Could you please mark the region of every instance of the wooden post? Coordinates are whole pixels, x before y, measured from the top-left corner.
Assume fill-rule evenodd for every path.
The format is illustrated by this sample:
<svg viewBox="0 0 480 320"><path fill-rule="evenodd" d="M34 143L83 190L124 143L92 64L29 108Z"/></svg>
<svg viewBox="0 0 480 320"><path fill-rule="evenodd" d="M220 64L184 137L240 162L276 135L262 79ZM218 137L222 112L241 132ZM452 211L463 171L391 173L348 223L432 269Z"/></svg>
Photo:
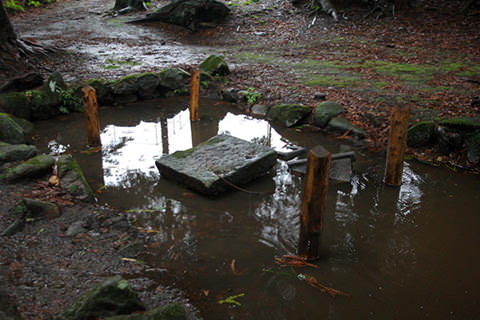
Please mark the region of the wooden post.
<svg viewBox="0 0 480 320"><path fill-rule="evenodd" d="M309 259L315 259L319 257L319 251L321 242L322 220L328 187L328 175L330 166L331 156L329 152L321 146L316 146L309 152L308 157L307 171L302 198L301 211L301 222L299 248L299 255L307 257Z"/></svg>
<svg viewBox="0 0 480 320"><path fill-rule="evenodd" d="M195 121L199 120L199 96L200 74L200 70L197 70L192 72L191 77L191 85L190 106L190 117L191 121Z"/></svg>
<svg viewBox="0 0 480 320"><path fill-rule="evenodd" d="M408 122L410 110L407 106L399 106L401 107L396 107L392 110L389 141L387 149L387 155L384 179L385 184L393 186L400 186L402 181L403 167L404 156L406 148L407 135L408 131Z"/></svg>
<svg viewBox="0 0 480 320"><path fill-rule="evenodd" d="M84 94L83 100L85 109L87 124L88 140L89 146L101 146L100 134L100 130L98 114L98 107L95 89L89 86L85 86L82 90Z"/></svg>

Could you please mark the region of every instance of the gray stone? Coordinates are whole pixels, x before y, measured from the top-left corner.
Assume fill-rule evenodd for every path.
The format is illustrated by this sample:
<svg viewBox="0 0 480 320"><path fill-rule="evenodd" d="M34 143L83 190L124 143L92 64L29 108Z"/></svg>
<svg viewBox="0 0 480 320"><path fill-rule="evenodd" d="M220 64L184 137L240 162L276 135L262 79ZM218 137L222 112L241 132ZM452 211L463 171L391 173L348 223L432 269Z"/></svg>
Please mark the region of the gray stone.
<svg viewBox="0 0 480 320"><path fill-rule="evenodd" d="M144 313L137 313L135 314L118 316L105 318L105 320L186 320L187 318L185 309L182 305L176 304L167 304L167 305L155 308ZM194 317L188 317L189 320L193 320L197 318Z"/></svg>
<svg viewBox="0 0 480 320"><path fill-rule="evenodd" d="M42 154L34 157L17 166L7 169L6 173L0 176L0 180L4 180L9 183L22 179L31 178L37 177L52 171L52 166L54 165L55 161L53 157L49 155Z"/></svg>
<svg viewBox="0 0 480 320"><path fill-rule="evenodd" d="M38 154L38 149L34 146L22 144L11 145L9 144L0 144L0 164L10 162L30 159Z"/></svg>
<svg viewBox="0 0 480 320"><path fill-rule="evenodd" d="M291 127L296 125L309 115L311 114L312 110L310 107L302 105L296 104L278 104L272 107L271 107L267 115L270 120L278 122L286 127Z"/></svg>
<svg viewBox="0 0 480 320"><path fill-rule="evenodd" d="M66 232L65 231L65 235L69 237L73 237L79 234L85 233L89 231L84 227L86 224L86 222L82 220L74 222L68 227L68 228Z"/></svg>
<svg viewBox="0 0 480 320"><path fill-rule="evenodd" d="M152 99L160 96L160 92L158 90L158 86L160 82L159 77L152 73L146 73L140 75L137 80L138 88L138 94L139 98L143 100Z"/></svg>
<svg viewBox="0 0 480 320"><path fill-rule="evenodd" d="M138 100L137 94L138 90L137 75L130 75L112 83L112 88L114 95L115 102L121 103L125 103L134 102Z"/></svg>
<svg viewBox="0 0 480 320"><path fill-rule="evenodd" d="M231 184L240 185L247 183L264 174L276 163L277 154L274 150L265 146L249 142L227 135L218 135L206 141L194 148L183 151L178 151L170 155L164 156L155 162L163 178L175 180L198 192L209 195L215 195L225 191L231 188Z"/></svg>
<svg viewBox="0 0 480 320"><path fill-rule="evenodd" d="M60 314L56 319L59 320L74 320L97 319L121 315L127 315L135 312L144 311L145 307L139 298L137 293L133 290L128 282L119 276L115 276L106 280L91 291L84 295L68 309Z"/></svg>
<svg viewBox="0 0 480 320"><path fill-rule="evenodd" d="M190 76L189 73L179 68L170 68L163 70L158 74L160 82L159 85L160 89L167 90L172 90L181 89L184 87L185 79Z"/></svg>
<svg viewBox="0 0 480 320"><path fill-rule="evenodd" d="M102 80L93 79L88 81L88 85L89 85L95 89L97 97L98 103L101 105L110 105L114 103L114 96L112 87L109 84Z"/></svg>
<svg viewBox="0 0 480 320"><path fill-rule="evenodd" d="M61 99L59 94L54 88L53 92L51 87L46 87L40 90L33 90L28 92L31 97L31 120L42 120L51 119L59 115L60 113L59 107L61 106Z"/></svg>
<svg viewBox="0 0 480 320"><path fill-rule="evenodd" d="M269 110L269 108L268 106L256 104L251 107L251 115L258 117L266 117L267 114Z"/></svg>
<svg viewBox="0 0 480 320"><path fill-rule="evenodd" d="M13 117L8 114L4 113L0 113L0 141L12 144L21 144L25 142L24 133L23 129L13 118Z"/></svg>
<svg viewBox="0 0 480 320"><path fill-rule="evenodd" d="M222 100L229 102L236 103L238 100L238 90L234 88L230 88L222 90L221 94Z"/></svg>
<svg viewBox="0 0 480 320"><path fill-rule="evenodd" d="M57 174L60 180L60 184L66 191L77 199L91 202L95 200L95 196L93 191L85 177L84 174L77 161L72 158L71 155L65 155L59 157L57 161Z"/></svg>
<svg viewBox="0 0 480 320"><path fill-rule="evenodd" d="M0 94L0 111L2 111L21 118L30 119L31 117L31 106L29 100L26 95L22 92L12 92L10 93Z"/></svg>
<svg viewBox="0 0 480 320"><path fill-rule="evenodd" d="M422 121L424 122L419 122L414 125L408 129L407 140L407 145L410 147L419 147L427 145L431 143L434 135L434 131L435 123L432 121Z"/></svg>
<svg viewBox="0 0 480 320"><path fill-rule="evenodd" d="M363 130L353 125L347 120L342 118L336 117L332 119L329 122L327 126L327 130L335 131L339 131L343 133L344 133L350 130L354 135L361 137L366 137L367 133Z"/></svg>
<svg viewBox="0 0 480 320"><path fill-rule="evenodd" d="M208 73L214 76L215 75L227 75L230 73L229 68L226 62L225 61L223 56L211 55L199 65L200 70L204 72Z"/></svg>
<svg viewBox="0 0 480 320"><path fill-rule="evenodd" d="M474 165L476 165L480 164L480 132L477 132L477 133L473 135L467 139L465 144L467 160Z"/></svg>
<svg viewBox="0 0 480 320"><path fill-rule="evenodd" d="M346 109L341 105L337 103L329 101L325 101L327 102L320 103L316 108L313 114L314 124L322 128L326 127L329 121L334 117L335 117L341 113Z"/></svg>
<svg viewBox="0 0 480 320"><path fill-rule="evenodd" d="M329 179L336 180L342 182L349 182L351 179L353 173L352 166L352 159L350 158L341 158L343 159L339 159L331 161L331 164L329 174Z"/></svg>
<svg viewBox="0 0 480 320"><path fill-rule="evenodd" d="M467 131L471 131L480 130L480 118L459 117L457 118L449 119L440 121L439 124L440 125L448 128L462 130Z"/></svg>
<svg viewBox="0 0 480 320"><path fill-rule="evenodd" d="M436 132L436 141L438 152L441 154L448 154L453 151L459 149L463 145L464 139L462 135L453 129L438 125Z"/></svg>

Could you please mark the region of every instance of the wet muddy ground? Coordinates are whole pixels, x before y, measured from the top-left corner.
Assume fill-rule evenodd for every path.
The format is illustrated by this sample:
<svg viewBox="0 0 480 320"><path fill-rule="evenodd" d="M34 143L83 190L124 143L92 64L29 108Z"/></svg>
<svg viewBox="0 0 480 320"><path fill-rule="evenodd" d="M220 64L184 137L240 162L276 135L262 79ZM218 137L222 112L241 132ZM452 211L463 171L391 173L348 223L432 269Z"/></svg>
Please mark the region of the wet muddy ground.
<svg viewBox="0 0 480 320"><path fill-rule="evenodd" d="M353 300L330 299L274 267L273 256L295 252L298 205L301 179L290 175L283 166L256 187L275 194L255 200L240 194L227 195L218 202L203 198L160 180L152 164L138 165L146 170L129 172L129 162L119 162L116 139L104 155L77 155L95 163L87 173L95 189L104 189L100 206L78 204L65 207L62 217L55 221L35 221L19 234L3 241L0 278L15 298L24 317L49 319L106 275L123 274L131 279L149 306L171 300L192 299L206 319L245 318L271 319L272 311L276 318L290 319L322 316L348 319L354 317L377 319L394 318L429 318L472 319L478 316L478 258L471 253L478 251L478 222L475 209L478 205L478 177L454 173L445 168L408 166L406 185L396 192L381 187L381 163L365 154L350 185L330 187L327 247L331 254L318 271L307 271L327 284L353 294ZM367 130L376 139L373 143L383 147L388 108L399 98L414 97L411 103L436 109L443 115L470 115L480 110L466 107L478 85L465 80L478 78L480 37L467 16L462 22L452 18L433 23L429 20L398 19L379 22L362 19L355 11L345 11L346 18L335 24L325 15L310 15L286 2L262 2L245 5L232 0L233 18L217 28L193 33L178 27L163 24L131 25L123 23L139 15L105 17L103 13L113 7L113 0L100 3L88 0L61 2L33 14L11 19L19 36L64 49L57 60L43 66L51 71L60 71L66 79L111 78L178 65L189 70L211 53L224 54L234 71L223 84L243 89L251 86L264 93L262 104L284 101L316 105L315 93L326 93L329 100L341 102L349 109L346 116ZM123 260L117 249L134 238L143 238L149 246L141 264ZM280 134L287 141L309 147L322 142L336 152L339 140L327 141L317 135L288 130ZM1 211L6 213L19 197L40 188L38 183L2 187ZM121 124L113 115L104 134L127 134L137 123ZM72 238L62 237L68 225L84 219L87 232ZM241 307L217 304L218 300L245 292ZM45 149L57 136L44 133ZM0 217L2 227L11 222L12 214ZM169 152L186 146L167 143ZM68 117L45 125L52 128ZM79 141L65 137L65 145ZM365 114L379 118L376 125ZM145 122L158 123L145 114Z"/></svg>

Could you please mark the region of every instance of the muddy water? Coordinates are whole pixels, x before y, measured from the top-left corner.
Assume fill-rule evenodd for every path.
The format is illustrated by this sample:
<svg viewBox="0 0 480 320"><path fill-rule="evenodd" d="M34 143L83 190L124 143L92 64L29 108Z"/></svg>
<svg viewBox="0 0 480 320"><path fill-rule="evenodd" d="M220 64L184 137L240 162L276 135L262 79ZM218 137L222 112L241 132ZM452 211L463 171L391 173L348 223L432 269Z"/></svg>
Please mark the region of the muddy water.
<svg viewBox="0 0 480 320"><path fill-rule="evenodd" d="M84 114L70 115L54 121L36 123L36 129L41 147L53 153L69 151L78 159L93 187L104 191L98 199L129 211L130 218L142 230L147 231L156 240L144 262L154 268L166 268L168 272L149 271L145 276L183 288L208 319L480 319L480 208L480 177L406 162L402 188L386 188L381 183L383 160L377 155L358 154L353 181L345 184L331 183L329 187L323 242L325 257L317 263L319 268L290 269L277 267L274 263L274 256L295 253L298 234L302 178L291 174L281 160L270 174L245 187L250 190L267 192L262 196L233 191L215 199L203 197L161 178L154 165L154 160L162 155L188 148L218 133L226 132L244 139L260 141L278 149L286 150L295 145L310 147L320 143L332 152L340 150L339 142L318 135L279 129L262 120L257 120L238 114L227 106L206 100L200 102L201 118L198 123L190 124L186 99L174 98L118 108L104 108L100 110L103 153L84 154L86 140ZM351 294L351 298L339 297L333 298L307 285L299 274L313 276L322 283ZM242 305L218 304L219 300L244 293L237 300Z"/></svg>

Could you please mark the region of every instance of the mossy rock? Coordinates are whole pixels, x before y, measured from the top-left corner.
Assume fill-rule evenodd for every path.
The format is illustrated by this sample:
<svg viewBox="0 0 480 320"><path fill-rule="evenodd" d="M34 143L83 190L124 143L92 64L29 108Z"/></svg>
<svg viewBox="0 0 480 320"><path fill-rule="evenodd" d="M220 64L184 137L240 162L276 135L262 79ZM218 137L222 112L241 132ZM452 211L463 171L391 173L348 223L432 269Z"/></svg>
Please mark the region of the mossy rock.
<svg viewBox="0 0 480 320"><path fill-rule="evenodd" d="M304 105L296 104L278 104L272 107L271 107L267 115L268 119L275 121L280 123L286 127L291 127L298 124L312 112L312 108Z"/></svg>
<svg viewBox="0 0 480 320"><path fill-rule="evenodd" d="M12 144L21 144L25 142L24 131L22 127L15 121L11 115L4 113L0 113L0 141Z"/></svg>
<svg viewBox="0 0 480 320"><path fill-rule="evenodd" d="M480 130L480 118L459 117L457 118L450 119L444 120L439 121L439 125L444 126L450 128L467 131L471 131Z"/></svg>
<svg viewBox="0 0 480 320"><path fill-rule="evenodd" d="M22 179L33 178L40 176L52 171L52 167L55 163L55 159L49 155L42 154L34 157L17 166L7 169L6 173L0 176L0 180L3 180L9 183Z"/></svg>
<svg viewBox="0 0 480 320"><path fill-rule="evenodd" d="M105 320L186 320L186 313L184 307L178 304L167 304L167 305L155 308L144 313L139 313L135 314L118 316L105 318ZM190 316L189 319L193 319Z"/></svg>
<svg viewBox="0 0 480 320"><path fill-rule="evenodd" d="M355 135L359 137L365 137L369 135L363 130L354 125L348 120L343 118L335 117L330 120L326 128L331 131L338 131L344 133L349 131Z"/></svg>
<svg viewBox="0 0 480 320"><path fill-rule="evenodd" d="M230 72L229 68L226 62L225 61L223 56L211 55L199 65L200 70L213 76L218 75L228 75Z"/></svg>
<svg viewBox="0 0 480 320"><path fill-rule="evenodd" d="M115 276L99 284L92 290L84 295L68 309L60 314L56 319L59 320L76 320L97 319L122 315L128 315L135 312L144 311L145 307L139 298L137 293L132 289L128 282L119 276Z"/></svg>
<svg viewBox="0 0 480 320"><path fill-rule="evenodd" d="M113 90L109 82L107 82L101 79L92 79L87 82L87 84L96 90L97 100L100 105L111 105L114 103L114 99Z"/></svg>
<svg viewBox="0 0 480 320"><path fill-rule="evenodd" d="M49 88L38 90L33 90L26 93L26 94L31 96L31 120L43 120L50 119L54 118L60 114L59 108L61 105L61 100L59 94L55 91L52 92Z"/></svg>
<svg viewBox="0 0 480 320"><path fill-rule="evenodd" d="M38 154L38 149L34 146L22 144L16 144L12 145L8 144L0 144L0 164L10 162L30 159Z"/></svg>
<svg viewBox="0 0 480 320"><path fill-rule="evenodd" d="M319 104L316 108L313 114L314 124L322 128L326 127L329 121L334 117L335 117L341 113L346 109L341 105L337 103L331 101L327 101Z"/></svg>
<svg viewBox="0 0 480 320"><path fill-rule="evenodd" d="M480 131L470 137L466 140L465 145L467 160L474 165L479 165L480 163Z"/></svg>
<svg viewBox="0 0 480 320"><path fill-rule="evenodd" d="M434 137L434 133L435 123L432 121L422 121L424 122L419 122L414 125L408 129L407 140L407 145L410 147L419 147L427 145L431 143Z"/></svg>
<svg viewBox="0 0 480 320"><path fill-rule="evenodd" d="M185 83L185 79L191 75L184 70L180 68L168 68L163 70L158 74L160 82L159 87L162 92L170 90L182 89Z"/></svg>
<svg viewBox="0 0 480 320"><path fill-rule="evenodd" d="M113 91L114 95L115 102L123 103L134 102L138 100L137 91L138 93L138 75L129 75L117 81L114 81L111 86Z"/></svg>
<svg viewBox="0 0 480 320"><path fill-rule="evenodd" d="M0 110L18 117L26 119L31 119L31 106L30 102L25 93L21 92L11 92L9 93L0 94Z"/></svg>
<svg viewBox="0 0 480 320"><path fill-rule="evenodd" d="M160 83L160 79L156 74L152 73L145 73L138 76L137 80L138 90L138 94L139 98L143 100L152 99L160 96L160 92L158 91L158 87Z"/></svg>
<svg viewBox="0 0 480 320"><path fill-rule="evenodd" d="M60 179L60 185L69 193L76 198L81 200L90 201L94 201L95 199L94 193L77 161L73 159L69 154L65 156L60 156L57 161L57 174Z"/></svg>
<svg viewBox="0 0 480 320"><path fill-rule="evenodd" d="M62 76L59 72L53 72L53 73L49 75L45 83L44 88L44 89L52 91L56 91L56 87L62 90L66 90L67 89L67 85L64 80Z"/></svg>

